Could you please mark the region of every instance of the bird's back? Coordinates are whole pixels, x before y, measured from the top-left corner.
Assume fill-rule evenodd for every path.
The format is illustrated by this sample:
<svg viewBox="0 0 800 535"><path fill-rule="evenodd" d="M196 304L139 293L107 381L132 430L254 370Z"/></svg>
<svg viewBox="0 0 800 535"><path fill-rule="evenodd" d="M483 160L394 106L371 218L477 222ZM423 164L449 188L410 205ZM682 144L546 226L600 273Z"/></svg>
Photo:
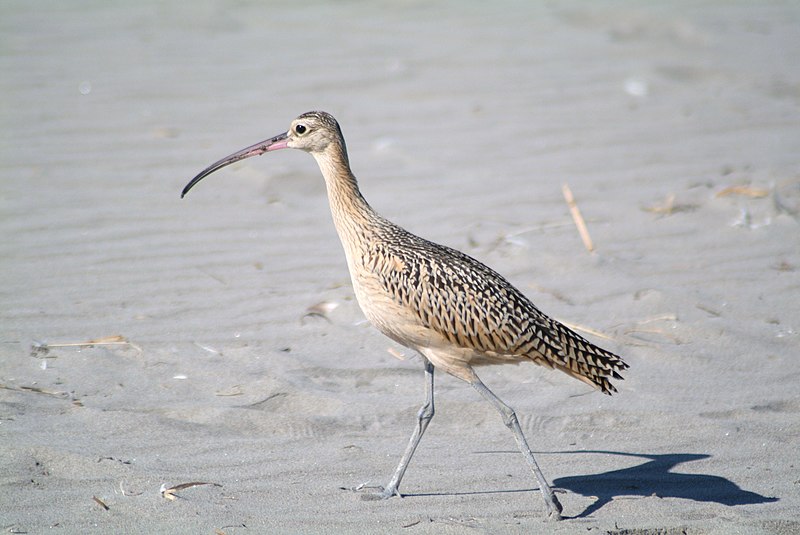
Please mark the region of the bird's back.
<svg viewBox="0 0 800 535"><path fill-rule="evenodd" d="M494 270L462 252L425 240L381 218L369 237L362 242L358 274L353 279L359 301L367 317L383 332L400 343L419 350L434 346L457 351L469 366L531 360L538 364L559 369L607 393L616 391L609 378L622 379L618 372L628 367L620 357L595 345L557 321L544 314L522 293Z"/></svg>

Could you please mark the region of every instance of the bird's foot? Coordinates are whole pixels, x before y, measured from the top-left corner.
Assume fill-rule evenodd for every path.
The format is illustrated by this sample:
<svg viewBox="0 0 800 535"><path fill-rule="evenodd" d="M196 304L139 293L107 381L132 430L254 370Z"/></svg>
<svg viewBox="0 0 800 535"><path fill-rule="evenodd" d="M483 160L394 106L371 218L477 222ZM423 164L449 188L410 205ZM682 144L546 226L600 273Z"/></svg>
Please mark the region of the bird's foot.
<svg viewBox="0 0 800 535"><path fill-rule="evenodd" d="M547 518L545 519L549 522L554 522L562 520L563 518L560 512L553 510L551 510L548 514Z"/></svg>
<svg viewBox="0 0 800 535"><path fill-rule="evenodd" d="M545 502L547 509L547 521L558 521L563 519L562 515L563 507L553 492L552 491L549 495L545 495Z"/></svg>
<svg viewBox="0 0 800 535"><path fill-rule="evenodd" d="M376 492L371 492L361 495L361 499L365 501L373 501L384 500L390 498L394 496L402 497L397 488L385 488L381 486L375 487L368 487L363 485L358 489L361 490L368 488L374 488L379 490Z"/></svg>

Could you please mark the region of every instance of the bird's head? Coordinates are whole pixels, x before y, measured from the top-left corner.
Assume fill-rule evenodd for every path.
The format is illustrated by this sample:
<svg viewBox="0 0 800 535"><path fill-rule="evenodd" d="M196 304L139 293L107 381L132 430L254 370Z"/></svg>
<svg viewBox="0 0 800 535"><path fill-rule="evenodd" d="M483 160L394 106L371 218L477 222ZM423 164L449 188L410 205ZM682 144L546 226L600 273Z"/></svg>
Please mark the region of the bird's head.
<svg viewBox="0 0 800 535"><path fill-rule="evenodd" d="M277 150L288 148L298 149L310 153L316 157L320 157L332 148L336 149L346 162L346 150L341 130L335 118L326 112L318 111L313 111L302 114L292 121L289 130L285 132L236 152L217 161L209 166L192 179L183 190L181 197L185 196L192 187L205 177L224 167L244 159Z"/></svg>
<svg viewBox="0 0 800 535"><path fill-rule="evenodd" d="M341 143L343 138L340 128L335 118L326 112L312 111L303 114L293 120L287 133L287 147L299 149L311 153L322 153L332 144Z"/></svg>

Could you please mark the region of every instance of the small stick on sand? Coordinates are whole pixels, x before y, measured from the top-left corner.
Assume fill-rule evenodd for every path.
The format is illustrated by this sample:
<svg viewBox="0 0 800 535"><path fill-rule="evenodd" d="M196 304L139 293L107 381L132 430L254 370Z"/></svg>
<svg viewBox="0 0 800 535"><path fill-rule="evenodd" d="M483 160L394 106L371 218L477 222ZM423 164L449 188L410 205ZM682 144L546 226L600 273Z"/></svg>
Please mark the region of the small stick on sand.
<svg viewBox="0 0 800 535"><path fill-rule="evenodd" d="M576 226L585 247L590 253L594 251L594 246L584 220L576 203L571 190L566 183L562 185L562 190L566 203L567 203Z"/></svg>
<svg viewBox="0 0 800 535"><path fill-rule="evenodd" d="M165 484L162 484L160 491L161 495L168 500L173 501L178 497L175 493L180 490L182 490L194 487L206 485L210 485L218 487L222 487L222 485L216 483L208 482L191 482L177 485L167 488Z"/></svg>
<svg viewBox="0 0 800 535"><path fill-rule="evenodd" d="M769 191L768 189L751 186L739 185L733 185L725 188L717 193L714 197L721 197L737 195L755 198L761 198L769 195Z"/></svg>
<svg viewBox="0 0 800 535"><path fill-rule="evenodd" d="M105 510L107 511L110 509L108 505L103 501L99 498L95 496L92 496L92 499Z"/></svg>
<svg viewBox="0 0 800 535"><path fill-rule="evenodd" d="M112 335L114 336L109 336L82 342L47 343L41 345L49 348L70 347L80 347L100 345L130 345L129 341L121 335Z"/></svg>
<svg viewBox="0 0 800 535"><path fill-rule="evenodd" d="M23 385L19 387L2 383L0 383L0 389L4 389L8 390L24 392L30 392L42 394L59 398L69 398L69 392L49 390L33 386L27 386Z"/></svg>
<svg viewBox="0 0 800 535"><path fill-rule="evenodd" d="M573 330L577 330L585 332L600 338L603 338L609 340L614 340L611 336L589 327L578 324L568 322L564 321L561 321L563 324Z"/></svg>
<svg viewBox="0 0 800 535"><path fill-rule="evenodd" d="M32 344L31 351L32 356L42 356L47 354L53 348L85 347L104 346L111 346L122 345L131 347L141 353L142 349L135 344L131 343L128 339L121 335L114 335L81 342L72 342L50 343L36 341Z"/></svg>

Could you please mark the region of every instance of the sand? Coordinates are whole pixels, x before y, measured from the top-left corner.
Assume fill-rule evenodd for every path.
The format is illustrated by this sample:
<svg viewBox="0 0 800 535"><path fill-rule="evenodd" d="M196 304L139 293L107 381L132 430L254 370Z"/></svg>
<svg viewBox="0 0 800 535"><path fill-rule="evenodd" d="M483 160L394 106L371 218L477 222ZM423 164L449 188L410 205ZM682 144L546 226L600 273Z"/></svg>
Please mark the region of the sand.
<svg viewBox="0 0 800 535"><path fill-rule="evenodd" d="M800 7L791 2L562 2L498 5L488 2L250 3L227 0L194 4L54 2L5 2L0 9L0 236L0 525L4 533L521 533L704 534L800 532L800 54ZM467 384L437 375L437 413L403 482L404 499L363 501L364 488L386 483L404 448L424 393L420 360L367 325L355 302L318 170L310 156L288 150L249 160L209 177L182 201L179 190L203 167L222 156L284 130L298 113L323 108L339 118L364 195L384 215L428 238L464 250L503 273L550 315L581 328L594 341L622 355L631 366L611 398L561 374L530 365L480 369L483 380L516 410L543 470L557 489L568 519L556 525L543 522L544 505L532 477L497 415ZM568 183L596 248L586 251L561 193ZM306 313L322 302L327 318Z"/></svg>

